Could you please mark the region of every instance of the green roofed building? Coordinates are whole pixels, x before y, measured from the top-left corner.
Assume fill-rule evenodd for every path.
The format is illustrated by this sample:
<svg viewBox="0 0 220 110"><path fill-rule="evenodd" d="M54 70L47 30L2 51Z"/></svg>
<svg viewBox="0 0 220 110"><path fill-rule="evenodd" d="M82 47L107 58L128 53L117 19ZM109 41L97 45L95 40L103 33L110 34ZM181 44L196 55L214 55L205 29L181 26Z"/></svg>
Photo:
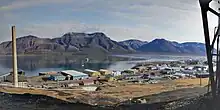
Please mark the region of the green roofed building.
<svg viewBox="0 0 220 110"><path fill-rule="evenodd" d="M89 77L87 74L77 71L73 70L64 70L66 71L61 71L61 72L62 75L67 76L67 79L69 76L70 80L74 80L85 79Z"/></svg>

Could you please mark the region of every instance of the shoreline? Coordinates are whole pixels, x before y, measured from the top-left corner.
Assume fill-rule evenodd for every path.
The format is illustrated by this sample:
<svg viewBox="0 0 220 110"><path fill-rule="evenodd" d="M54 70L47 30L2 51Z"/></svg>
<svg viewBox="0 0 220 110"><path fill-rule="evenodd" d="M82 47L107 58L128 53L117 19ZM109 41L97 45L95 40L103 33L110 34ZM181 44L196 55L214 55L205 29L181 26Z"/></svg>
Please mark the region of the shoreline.
<svg viewBox="0 0 220 110"><path fill-rule="evenodd" d="M181 62L173 61L175 62L169 61L153 61L149 62L143 62L140 64L136 62L136 66L129 69L135 68L139 69L133 69L133 74L128 73L122 74L125 70L121 72L122 79L116 76L109 76L112 78L106 79L106 74L103 75L105 82L101 82L95 83L94 80L98 81L97 77L92 77L86 78L93 81L84 84L84 80L77 82L77 80L70 81L65 79L64 81L52 81L48 79L49 73L45 75L32 77L27 79L26 84L23 88L19 88L3 86L0 87L0 92L6 93L17 94L35 94L47 96L51 97L68 102L73 103L77 102L78 103L87 104L93 106L114 107L120 105L129 104L127 105L133 104L137 104L141 99L145 105L153 102L150 101L154 100L156 103L166 99L168 96L174 99L178 96L166 95L160 98L166 98L158 100L155 98L150 99L146 97L157 94L161 94L174 91L179 90L183 93L183 97L187 96L185 89L196 88L204 88L208 83L208 78L202 78L202 79L194 77L188 76L182 77L184 76L175 76L174 74L178 71L178 67L176 70L170 69L170 73L164 73L160 70L165 70L174 67L173 65L179 66L181 69L183 65L188 66L193 62ZM83 82L83 85L80 85L79 82ZM145 78L147 73L149 77ZM96 87L94 91L92 87ZM93 90L90 90L84 88L89 88ZM70 83L74 86L69 86ZM157 82L151 82L151 80ZM73 85L77 83L78 84L79 85ZM143 67L145 68L143 72ZM155 67L157 69L152 69ZM173 74L173 76L168 75ZM97 78L93 80L92 78ZM110 79L113 78L113 80Z"/></svg>

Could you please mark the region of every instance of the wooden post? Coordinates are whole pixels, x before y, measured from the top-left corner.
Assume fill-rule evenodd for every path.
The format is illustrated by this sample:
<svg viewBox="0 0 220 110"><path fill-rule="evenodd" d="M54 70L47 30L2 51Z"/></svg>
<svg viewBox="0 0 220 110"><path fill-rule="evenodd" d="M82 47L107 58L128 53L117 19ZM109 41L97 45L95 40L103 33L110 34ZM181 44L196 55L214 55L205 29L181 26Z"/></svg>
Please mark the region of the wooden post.
<svg viewBox="0 0 220 110"><path fill-rule="evenodd" d="M13 58L13 81L14 87L18 87L18 80L17 65L17 55L16 40L16 35L15 26L12 26L12 52L13 56L12 54Z"/></svg>
<svg viewBox="0 0 220 110"><path fill-rule="evenodd" d="M202 86L202 80L200 75L200 86Z"/></svg>

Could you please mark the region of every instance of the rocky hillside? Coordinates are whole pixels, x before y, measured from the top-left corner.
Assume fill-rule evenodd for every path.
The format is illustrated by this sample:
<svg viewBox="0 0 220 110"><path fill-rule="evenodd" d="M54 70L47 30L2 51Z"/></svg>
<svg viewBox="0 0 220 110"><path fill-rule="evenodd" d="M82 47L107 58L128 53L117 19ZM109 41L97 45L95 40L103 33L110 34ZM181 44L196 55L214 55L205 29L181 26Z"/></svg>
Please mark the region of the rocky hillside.
<svg viewBox="0 0 220 110"><path fill-rule="evenodd" d="M61 37L56 38L52 39L45 38L41 38L34 36L31 35L23 37L17 39L17 49L18 53L22 54L29 53L51 53L56 52L54 53L65 52L69 52L90 54L94 53L98 54L99 53L127 53L135 51L131 49L130 50L127 46L123 46L117 42L113 40L112 40L103 33L95 33L91 34L79 33L67 33ZM4 54L10 54L12 49L12 45L11 41L7 41L9 42L4 42L0 44L1 53Z"/></svg>
<svg viewBox="0 0 220 110"><path fill-rule="evenodd" d="M155 53L160 52L169 53L173 54L172 53L180 54L184 53L185 54L192 54L205 55L206 51L205 46L206 45L202 43L192 42L181 43L169 41L164 39L156 39L148 43L143 45L139 48L136 50L143 52L157 52Z"/></svg>
<svg viewBox="0 0 220 110"><path fill-rule="evenodd" d="M29 36L22 37L17 39L17 49L18 53L33 53L50 52L56 51L58 52L64 50L64 48L60 45L54 42L50 39L44 38L37 38L39 37L29 35ZM12 45L11 41L7 41L9 42L4 42L0 44L0 48L2 48L1 53L8 54L10 54L12 50Z"/></svg>
<svg viewBox="0 0 220 110"><path fill-rule="evenodd" d="M139 48L143 45L149 43L147 41L143 41L134 39L132 39L123 41L118 42L122 45L125 45L135 50Z"/></svg>
<svg viewBox="0 0 220 110"><path fill-rule="evenodd" d="M188 54L193 54L204 55L205 53L205 46L203 43L191 42L182 43L174 42L163 39L156 39L150 42L143 41L132 39L119 42L113 40L106 36L104 33L98 32L90 34L82 33L77 33L71 32L63 35L63 36L51 39L47 38L41 38L34 36L31 35L18 38L17 39L17 50L19 54L28 54L51 53L69 53L92 54L96 55L101 54L122 54L133 53L137 52L142 53L150 52L161 53L159 52L174 54L183 54L181 53ZM0 54L11 54L12 49L12 45L11 41L7 41L0 44Z"/></svg>

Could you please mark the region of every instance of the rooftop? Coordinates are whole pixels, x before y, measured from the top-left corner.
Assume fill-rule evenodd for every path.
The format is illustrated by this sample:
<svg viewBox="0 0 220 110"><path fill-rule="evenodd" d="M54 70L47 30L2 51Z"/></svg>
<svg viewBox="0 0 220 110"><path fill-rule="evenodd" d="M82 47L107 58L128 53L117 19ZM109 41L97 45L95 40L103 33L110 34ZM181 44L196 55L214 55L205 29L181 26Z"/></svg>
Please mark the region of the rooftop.
<svg viewBox="0 0 220 110"><path fill-rule="evenodd" d="M105 69L101 69L98 71L102 71L105 72L110 70Z"/></svg>
<svg viewBox="0 0 220 110"><path fill-rule="evenodd" d="M72 76L85 76L86 75L87 77L87 74L77 71L73 70L66 70L64 71L60 71L63 73L68 74Z"/></svg>
<svg viewBox="0 0 220 110"><path fill-rule="evenodd" d="M61 74L51 74L51 76L64 76Z"/></svg>
<svg viewBox="0 0 220 110"><path fill-rule="evenodd" d="M8 76L12 73L3 73L5 74L0 74L0 77Z"/></svg>
<svg viewBox="0 0 220 110"><path fill-rule="evenodd" d="M90 69L86 69L83 71L92 72L98 72Z"/></svg>

